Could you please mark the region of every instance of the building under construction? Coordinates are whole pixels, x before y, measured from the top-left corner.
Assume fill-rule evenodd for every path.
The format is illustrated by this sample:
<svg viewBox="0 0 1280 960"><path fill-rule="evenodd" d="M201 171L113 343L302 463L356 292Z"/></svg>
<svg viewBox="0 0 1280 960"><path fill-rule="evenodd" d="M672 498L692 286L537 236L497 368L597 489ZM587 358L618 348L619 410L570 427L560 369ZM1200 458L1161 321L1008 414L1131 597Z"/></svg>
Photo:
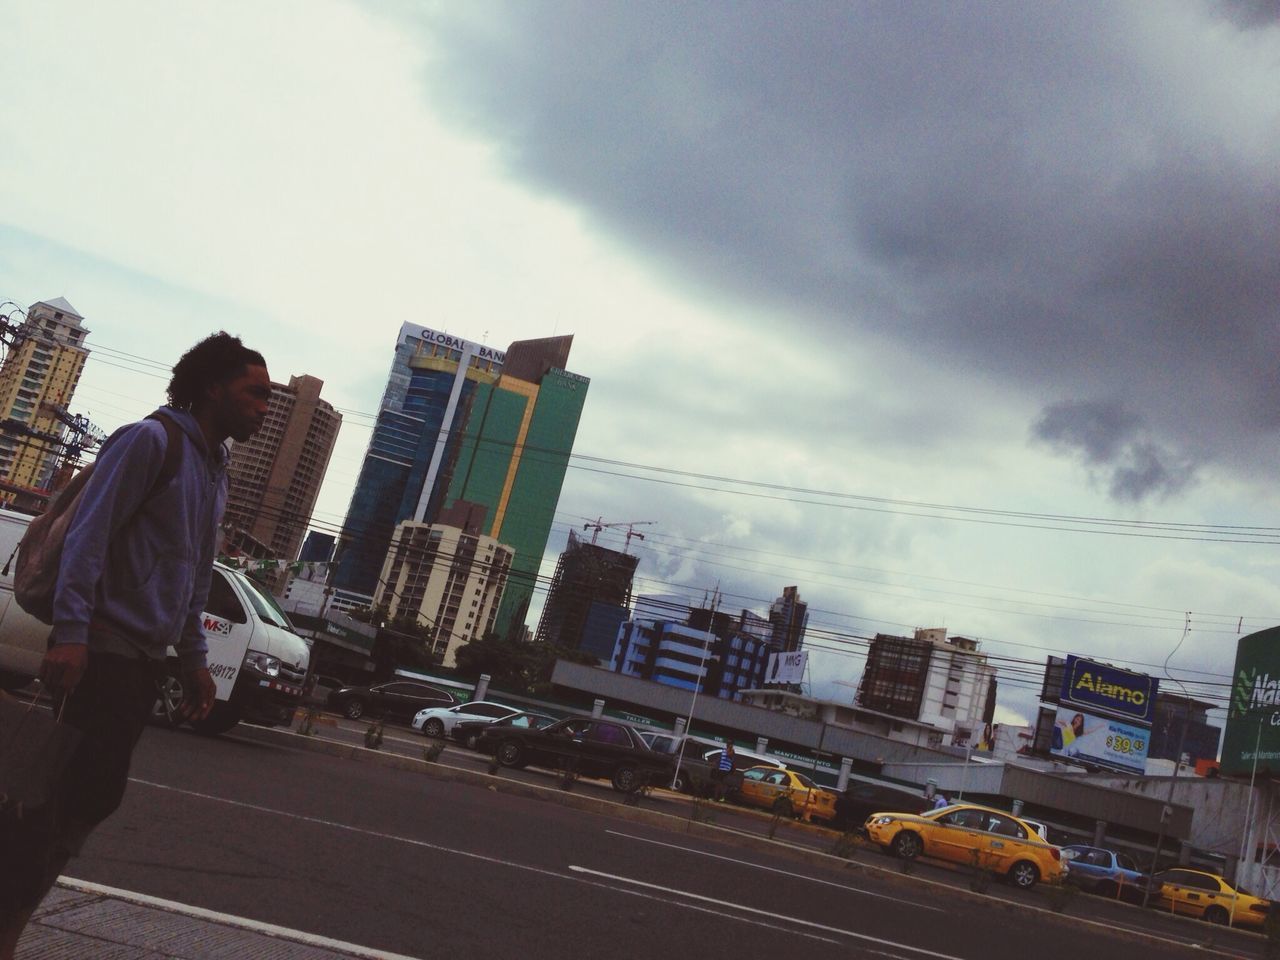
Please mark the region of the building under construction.
<svg viewBox="0 0 1280 960"><path fill-rule="evenodd" d="M535 636L536 642L548 642L565 649L580 650L606 661L612 657L619 627L627 618L633 579L639 557L583 541L571 529L565 551L560 555Z"/></svg>

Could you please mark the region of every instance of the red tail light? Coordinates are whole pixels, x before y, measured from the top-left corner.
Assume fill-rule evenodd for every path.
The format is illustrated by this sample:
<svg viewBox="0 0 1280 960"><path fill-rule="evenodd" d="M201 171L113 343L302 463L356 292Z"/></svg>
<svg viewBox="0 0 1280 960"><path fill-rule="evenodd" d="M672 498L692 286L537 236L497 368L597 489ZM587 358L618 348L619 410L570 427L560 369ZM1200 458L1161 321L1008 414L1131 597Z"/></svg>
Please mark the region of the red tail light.
<svg viewBox="0 0 1280 960"><path fill-rule="evenodd" d="M1061 853L1060 848L1055 847L1051 848L1051 855L1054 860L1061 860Z"/></svg>

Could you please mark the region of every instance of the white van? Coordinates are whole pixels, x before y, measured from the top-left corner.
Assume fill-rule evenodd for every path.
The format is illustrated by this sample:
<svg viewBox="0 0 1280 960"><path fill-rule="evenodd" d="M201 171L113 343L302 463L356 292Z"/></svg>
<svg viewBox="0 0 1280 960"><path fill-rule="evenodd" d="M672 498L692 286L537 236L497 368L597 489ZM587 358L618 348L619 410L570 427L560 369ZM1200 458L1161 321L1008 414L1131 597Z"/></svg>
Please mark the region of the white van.
<svg viewBox="0 0 1280 960"><path fill-rule="evenodd" d="M226 731L242 719L265 725L287 723L300 702L309 662L309 649L269 593L242 574L221 564L215 564L203 623L208 640L208 664L217 689L217 701L209 717L195 725L198 731L211 734ZM0 689L16 689L26 685L37 675L45 652L50 628L22 610L14 598L12 566L7 574L0 574ZM180 672L175 652L170 648L166 681L158 697L153 719L171 725L182 696ZM0 508L0 570L12 556L32 517Z"/></svg>

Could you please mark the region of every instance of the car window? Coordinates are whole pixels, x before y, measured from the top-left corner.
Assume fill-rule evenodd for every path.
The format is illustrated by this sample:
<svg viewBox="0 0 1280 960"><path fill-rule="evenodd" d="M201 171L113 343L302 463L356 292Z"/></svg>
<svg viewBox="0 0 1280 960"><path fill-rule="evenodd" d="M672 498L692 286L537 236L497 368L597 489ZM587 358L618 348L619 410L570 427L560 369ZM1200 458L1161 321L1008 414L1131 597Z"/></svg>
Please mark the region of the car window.
<svg viewBox="0 0 1280 960"><path fill-rule="evenodd" d="M592 742L614 745L630 746L630 739L625 729L616 725L607 723L595 723L589 729L587 739Z"/></svg>
<svg viewBox="0 0 1280 960"><path fill-rule="evenodd" d="M985 823L985 816L981 811L970 809L957 810L938 818L939 822L952 826L967 829L983 830Z"/></svg>
<svg viewBox="0 0 1280 960"><path fill-rule="evenodd" d="M815 785L813 781L805 775L796 773L795 776L806 789L815 789Z"/></svg>
<svg viewBox="0 0 1280 960"><path fill-rule="evenodd" d="M988 831L999 835L1022 839L1027 839L1027 831L1022 825L1010 818L991 813L989 817Z"/></svg>
<svg viewBox="0 0 1280 960"><path fill-rule="evenodd" d="M1129 870L1137 871L1138 868L1135 862L1131 857L1119 853L1116 857L1118 865L1122 868Z"/></svg>
<svg viewBox="0 0 1280 960"><path fill-rule="evenodd" d="M495 704L477 704L477 708L476 712L481 716L497 718L509 716L512 712L509 708Z"/></svg>
<svg viewBox="0 0 1280 960"><path fill-rule="evenodd" d="M1218 879L1205 875L1192 873L1188 873L1185 879L1180 881L1182 885L1193 888L1217 892L1221 891Z"/></svg>
<svg viewBox="0 0 1280 960"><path fill-rule="evenodd" d="M292 632L293 626L286 615L273 596L252 579L242 574L234 574L243 589L259 618L267 623Z"/></svg>
<svg viewBox="0 0 1280 960"><path fill-rule="evenodd" d="M767 774L764 782L775 785L782 785L787 783L787 778L785 773L781 771L774 771Z"/></svg>
<svg viewBox="0 0 1280 960"><path fill-rule="evenodd" d="M425 684L408 682L403 683L407 694L422 698L442 700L447 703L453 700L452 695L434 687Z"/></svg>
<svg viewBox="0 0 1280 960"><path fill-rule="evenodd" d="M415 692L413 684L401 683L388 683L379 688L382 693L402 696L411 695Z"/></svg>
<svg viewBox="0 0 1280 960"><path fill-rule="evenodd" d="M204 612L216 617L235 623L247 623L247 615L242 604L235 595L234 590L221 571L215 570L210 582L210 589Z"/></svg>
<svg viewBox="0 0 1280 960"><path fill-rule="evenodd" d="M1106 851L1098 850L1093 850L1088 852L1084 859L1086 863L1096 866L1106 868L1111 866L1111 861L1110 856Z"/></svg>
<svg viewBox="0 0 1280 960"><path fill-rule="evenodd" d="M1156 878L1166 883L1185 885L1188 877L1192 876L1188 871L1176 869L1171 869L1156 875Z"/></svg>
<svg viewBox="0 0 1280 960"><path fill-rule="evenodd" d="M744 772L743 776L744 780L759 781L763 781L765 776L767 775L767 771L756 769L751 769Z"/></svg>

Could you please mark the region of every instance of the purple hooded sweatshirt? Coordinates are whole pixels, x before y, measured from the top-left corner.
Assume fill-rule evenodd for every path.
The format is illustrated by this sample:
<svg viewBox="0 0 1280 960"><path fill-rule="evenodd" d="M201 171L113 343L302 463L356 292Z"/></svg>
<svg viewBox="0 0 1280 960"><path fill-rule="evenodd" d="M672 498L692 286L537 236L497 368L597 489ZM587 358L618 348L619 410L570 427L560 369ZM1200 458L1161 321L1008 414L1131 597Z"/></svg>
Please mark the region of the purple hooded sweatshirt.
<svg viewBox="0 0 1280 960"><path fill-rule="evenodd" d="M184 444L174 478L161 489L153 490L164 465L167 435L163 424L147 419L117 429L102 447L65 541L54 605L54 625L50 639L56 644L88 644L91 651L163 659L170 644L177 648L184 670L205 666L207 646L202 624L219 529L227 495L226 449L221 445L210 454L198 425L191 413L163 406L158 413L176 422Z"/></svg>

